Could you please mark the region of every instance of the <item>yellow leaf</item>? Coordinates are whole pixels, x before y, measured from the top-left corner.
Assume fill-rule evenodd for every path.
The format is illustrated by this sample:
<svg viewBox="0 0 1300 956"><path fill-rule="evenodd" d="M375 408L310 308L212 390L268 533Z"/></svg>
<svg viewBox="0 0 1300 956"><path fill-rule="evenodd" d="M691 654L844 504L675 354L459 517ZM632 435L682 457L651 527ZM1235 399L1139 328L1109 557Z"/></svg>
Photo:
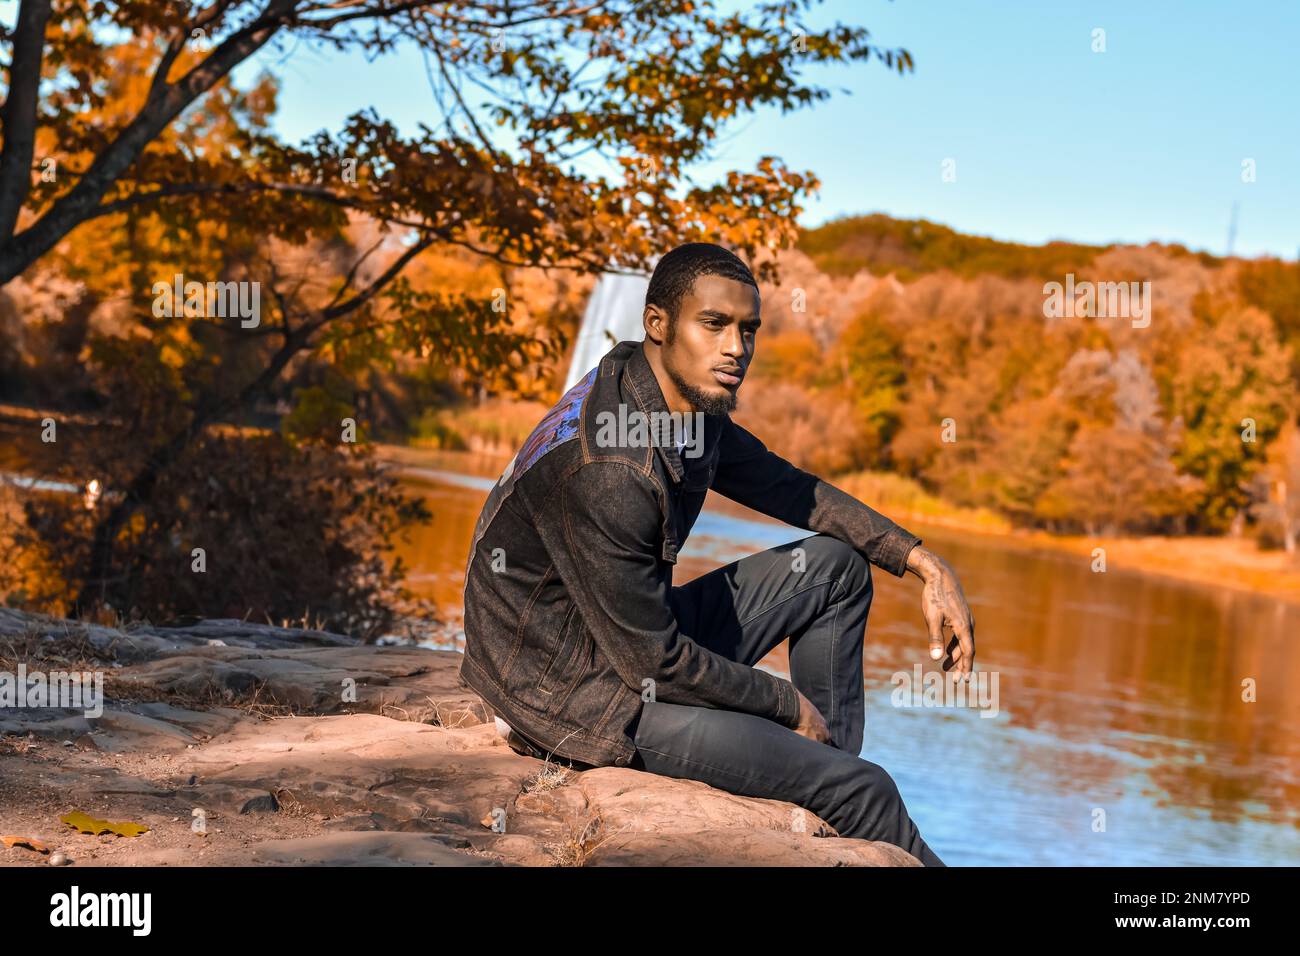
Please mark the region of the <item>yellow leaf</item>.
<svg viewBox="0 0 1300 956"><path fill-rule="evenodd" d="M15 846L23 846L38 852L48 854L49 850L47 846L40 841L33 838L13 835L7 835L5 836L0 836L0 840L4 843L7 848L12 848Z"/></svg>
<svg viewBox="0 0 1300 956"><path fill-rule="evenodd" d="M86 834L95 835L110 832L120 836L134 837L150 830L148 826L129 822L113 823L103 820L93 818L86 814L79 812L74 812L62 816L60 820Z"/></svg>

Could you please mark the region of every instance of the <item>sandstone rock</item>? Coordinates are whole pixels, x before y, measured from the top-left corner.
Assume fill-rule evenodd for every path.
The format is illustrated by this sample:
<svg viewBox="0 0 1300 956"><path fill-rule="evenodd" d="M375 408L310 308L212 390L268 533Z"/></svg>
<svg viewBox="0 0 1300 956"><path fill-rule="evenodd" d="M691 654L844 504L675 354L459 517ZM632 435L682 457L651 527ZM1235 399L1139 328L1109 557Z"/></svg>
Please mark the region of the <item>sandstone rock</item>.
<svg viewBox="0 0 1300 956"><path fill-rule="evenodd" d="M500 861L470 855L446 844L433 835L381 831L372 833L352 831L335 833L307 839L266 841L255 848L251 862L255 864L340 866L382 866L405 865L446 866L500 866Z"/></svg>
<svg viewBox="0 0 1300 956"><path fill-rule="evenodd" d="M139 627L124 631L57 621L0 608L0 635L66 636L73 633L115 670L102 717L49 709L0 711L0 730L30 738L25 745L41 756L38 781L74 806L131 805L133 818L154 828L150 839L103 863L137 865L769 865L919 866L909 854L889 845L838 837L826 822L788 802L741 797L698 783L612 766L579 773L514 753L499 734L491 712L458 678L459 653L402 646L365 645L333 634L212 620L177 628ZM195 809L244 835L219 839L221 826L195 838L188 821ZM0 781L12 767L31 769L30 757L0 754ZM165 770L136 770L137 761L160 761ZM269 719L267 704L298 714ZM173 845L158 845L171 825ZM341 691L354 684L355 701Z"/></svg>

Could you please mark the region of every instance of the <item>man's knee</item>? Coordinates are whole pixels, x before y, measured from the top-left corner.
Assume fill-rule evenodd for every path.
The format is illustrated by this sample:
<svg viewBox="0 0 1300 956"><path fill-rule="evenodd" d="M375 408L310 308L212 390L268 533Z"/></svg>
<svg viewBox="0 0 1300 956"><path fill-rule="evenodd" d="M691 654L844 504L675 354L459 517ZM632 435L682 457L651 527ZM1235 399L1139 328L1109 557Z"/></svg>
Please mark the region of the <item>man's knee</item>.
<svg viewBox="0 0 1300 956"><path fill-rule="evenodd" d="M825 568L842 583L843 594L851 594L863 591L871 593L872 583L870 564L853 546L837 538L824 534L816 534L796 543L804 549L809 567Z"/></svg>

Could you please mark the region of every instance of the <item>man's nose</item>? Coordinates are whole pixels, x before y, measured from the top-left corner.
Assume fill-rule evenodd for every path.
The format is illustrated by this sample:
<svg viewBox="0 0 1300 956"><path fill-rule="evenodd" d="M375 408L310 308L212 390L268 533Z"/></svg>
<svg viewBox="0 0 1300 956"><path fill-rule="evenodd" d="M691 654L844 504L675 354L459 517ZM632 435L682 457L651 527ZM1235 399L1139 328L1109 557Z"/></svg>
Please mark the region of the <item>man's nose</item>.
<svg viewBox="0 0 1300 956"><path fill-rule="evenodd" d="M743 335L738 325L731 325L727 334L723 336L722 345L722 353L727 356L733 358L743 357L745 353Z"/></svg>

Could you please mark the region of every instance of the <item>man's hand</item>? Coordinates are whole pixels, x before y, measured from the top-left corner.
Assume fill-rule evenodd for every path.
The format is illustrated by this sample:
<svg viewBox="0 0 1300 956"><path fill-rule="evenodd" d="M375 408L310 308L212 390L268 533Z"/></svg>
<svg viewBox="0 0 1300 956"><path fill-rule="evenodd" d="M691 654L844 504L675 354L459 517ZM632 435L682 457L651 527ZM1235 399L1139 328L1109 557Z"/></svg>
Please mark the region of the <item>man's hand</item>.
<svg viewBox="0 0 1300 956"><path fill-rule="evenodd" d="M949 672L955 667L961 677L968 680L973 670L975 652L973 616L957 578L950 565L937 555L918 545L912 549L907 558L907 570L923 579L922 608L929 634L931 659L936 660L945 655L943 629L945 625L951 628L954 636L949 640L942 669Z"/></svg>
<svg viewBox="0 0 1300 956"><path fill-rule="evenodd" d="M823 717L818 709L808 698L795 688L800 703L799 720L798 726L794 729L796 733L821 743L831 743L830 733Z"/></svg>

